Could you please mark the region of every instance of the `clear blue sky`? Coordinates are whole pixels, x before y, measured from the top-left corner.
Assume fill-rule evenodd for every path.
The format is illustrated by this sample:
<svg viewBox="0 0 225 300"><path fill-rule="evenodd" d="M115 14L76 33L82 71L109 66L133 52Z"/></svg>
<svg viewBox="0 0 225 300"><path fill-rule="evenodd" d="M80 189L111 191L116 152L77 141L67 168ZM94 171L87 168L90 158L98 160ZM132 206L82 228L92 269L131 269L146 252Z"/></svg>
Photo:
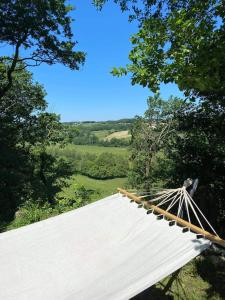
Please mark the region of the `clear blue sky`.
<svg viewBox="0 0 225 300"><path fill-rule="evenodd" d="M149 90L145 89L140 86L131 86L129 77L115 78L109 73L113 66L124 66L128 61L128 54L131 47L129 37L138 30L135 23L129 23L126 14L122 14L118 6L112 3L108 3L101 12L97 11L90 0L74 1L70 0L70 3L76 5L76 10L71 14L75 20L73 23L73 30L75 38L78 42L77 50L81 50L87 53L87 58L85 64L80 71L71 71L66 67L59 65L50 66L44 65L31 69L34 74L34 79L43 84L47 93L47 100L49 104L49 111L59 113L62 121L104 120L114 120L122 118L132 117L138 114L143 114L146 108L146 98L151 94ZM175 85L169 85L167 86L162 86L161 93L163 97L168 98L171 94L181 96L181 94Z"/></svg>

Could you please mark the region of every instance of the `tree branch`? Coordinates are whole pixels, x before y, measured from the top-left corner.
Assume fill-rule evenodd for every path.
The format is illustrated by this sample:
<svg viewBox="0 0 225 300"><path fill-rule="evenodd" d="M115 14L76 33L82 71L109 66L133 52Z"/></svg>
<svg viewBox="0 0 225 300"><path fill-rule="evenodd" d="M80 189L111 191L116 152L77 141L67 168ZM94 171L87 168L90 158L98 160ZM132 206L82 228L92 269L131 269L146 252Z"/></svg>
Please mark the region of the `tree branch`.
<svg viewBox="0 0 225 300"><path fill-rule="evenodd" d="M15 53L13 59L12 63L10 67L7 72L7 78L8 82L4 87L0 89L0 99L5 95L12 85L12 81L13 81L12 75L15 70L19 57L19 49L22 43L22 41L18 41L16 45Z"/></svg>

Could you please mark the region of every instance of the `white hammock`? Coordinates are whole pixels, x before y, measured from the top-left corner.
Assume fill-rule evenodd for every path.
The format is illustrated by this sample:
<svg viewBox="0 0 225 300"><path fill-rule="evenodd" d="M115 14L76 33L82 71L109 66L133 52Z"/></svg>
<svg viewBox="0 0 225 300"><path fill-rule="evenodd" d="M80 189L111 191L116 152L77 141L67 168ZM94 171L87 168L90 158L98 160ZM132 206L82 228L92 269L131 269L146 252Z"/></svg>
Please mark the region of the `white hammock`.
<svg viewBox="0 0 225 300"><path fill-rule="evenodd" d="M0 300L86 300L111 300L128 299L154 284L181 267L198 255L210 245L210 241L206 239L197 239L196 234L189 231L183 234L181 227L168 225L168 220L158 220L155 214L146 214L145 208L138 208L136 203L130 203L130 199L122 197L119 193L73 211L15 230L0 234Z"/></svg>

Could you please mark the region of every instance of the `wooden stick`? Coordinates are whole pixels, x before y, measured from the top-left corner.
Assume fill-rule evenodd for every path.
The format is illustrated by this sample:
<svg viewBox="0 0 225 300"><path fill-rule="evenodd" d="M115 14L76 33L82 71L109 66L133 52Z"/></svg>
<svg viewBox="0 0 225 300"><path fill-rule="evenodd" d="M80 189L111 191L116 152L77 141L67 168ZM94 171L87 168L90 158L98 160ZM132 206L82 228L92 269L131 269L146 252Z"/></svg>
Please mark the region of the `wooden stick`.
<svg viewBox="0 0 225 300"><path fill-rule="evenodd" d="M203 235L205 237L215 243L225 248L225 240L224 240L218 236L212 234L207 231L203 230L203 229L184 220L164 210L153 204L149 201L143 201L138 197L130 193L123 189L119 188L117 190L122 194L133 200L137 203L140 204L142 203L146 209L147 208L152 209L160 214L161 214L167 217L168 219L176 221L179 224L184 227L188 227L189 228L196 233Z"/></svg>

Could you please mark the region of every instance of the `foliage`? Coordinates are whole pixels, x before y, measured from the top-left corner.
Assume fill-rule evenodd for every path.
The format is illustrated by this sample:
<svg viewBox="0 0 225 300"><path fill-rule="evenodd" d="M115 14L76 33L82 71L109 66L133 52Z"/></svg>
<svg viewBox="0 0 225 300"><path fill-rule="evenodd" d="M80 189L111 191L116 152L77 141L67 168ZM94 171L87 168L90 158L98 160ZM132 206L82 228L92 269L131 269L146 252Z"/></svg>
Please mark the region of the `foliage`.
<svg viewBox="0 0 225 300"><path fill-rule="evenodd" d="M17 211L15 218L7 227L8 230L18 228L22 226L28 225L45 219L56 214L51 206L47 203L43 204L42 206L38 203L27 201L21 206L21 207L19 211Z"/></svg>
<svg viewBox="0 0 225 300"><path fill-rule="evenodd" d="M113 137L113 138L105 140L100 141L98 144L103 146L106 147L126 147L130 145L130 139L128 138L119 138Z"/></svg>
<svg viewBox="0 0 225 300"><path fill-rule="evenodd" d="M52 143L61 142L66 137L59 122L59 116L45 112L47 105L45 98L45 92L41 85L33 82L31 73L25 71L28 66L37 66L44 62L50 65L57 63L61 63L76 71L84 61L84 53L74 50L75 44L71 28L71 18L68 13L73 9L70 5L66 5L64 0L38 1L26 1L22 0L14 1L3 0L0 4L0 22L1 32L0 43L10 45L13 56L0 56L0 186L0 221L10 219L19 205L30 199L42 202L54 203L54 195L61 189L57 179L71 174L71 170L66 161L58 160L46 153L46 146Z"/></svg>
<svg viewBox="0 0 225 300"><path fill-rule="evenodd" d="M45 153L45 147L51 143L59 142L63 137L59 134L61 129L58 116L54 114L46 113L45 109L47 105L45 99L45 92L40 84L32 82L32 74L24 70L20 70L16 75L10 89L5 96L0 99L0 192L0 220L9 219L13 217L15 211L20 204L36 195L38 200L50 199L54 193L56 180L57 176L70 175L70 168L61 161L58 161Z"/></svg>
<svg viewBox="0 0 225 300"><path fill-rule="evenodd" d="M18 228L22 226L28 225L57 215L80 207L98 199L105 197L116 192L116 187L123 187L125 183L125 178L120 178L105 180L97 180L89 178L85 176L80 175L76 175L66 179L61 179L61 190L56 194L55 199L54 205L50 205L49 203L45 202L38 202L34 200L29 200L24 203L20 205L19 210L15 213L15 218L9 225L5 224L2 229L7 230Z"/></svg>
<svg viewBox="0 0 225 300"><path fill-rule="evenodd" d="M0 190L1 214L10 214L15 208L25 187L27 181L27 177L30 171L30 160L28 155L30 146L39 141L39 137L36 133L36 125L38 122L38 116L33 113L35 111L44 111L46 104L44 100L44 92L41 86L32 82L31 74L25 72L21 72L21 76L17 76L9 93L0 100L1 111L0 116L0 120L1 124L0 129L0 153L1 151L0 162L1 167L0 170ZM16 96L17 101L14 100Z"/></svg>
<svg viewBox="0 0 225 300"><path fill-rule="evenodd" d="M134 119L119 119L121 120L109 121L87 121L76 123L78 122L68 122L63 124L66 126L73 126L73 129L75 126L78 130L93 131L112 130L114 131L129 130L129 129L131 125L134 121Z"/></svg>
<svg viewBox="0 0 225 300"><path fill-rule="evenodd" d="M225 109L223 106L211 104L207 102L201 102L197 105L191 105L188 109L181 111L177 118L178 125L177 129L180 134L176 135L168 148L167 153L174 163L174 172L171 173L170 177L175 184L189 177L198 177L200 181L199 187L195 196L195 199L209 220L221 235L224 235L225 209L224 197L225 193L225 185L224 187L225 175L224 171L225 167Z"/></svg>
<svg viewBox="0 0 225 300"><path fill-rule="evenodd" d="M69 137L69 142L78 145L98 145L108 147L114 146L115 147L123 147L129 145L129 139L124 139L114 138L109 140L103 139L108 135L104 133L110 134L114 132L125 130L129 130L133 121L132 119L125 119L123 120L113 121L97 122L93 122L71 123L73 122L68 123L64 123L63 129Z"/></svg>
<svg viewBox="0 0 225 300"><path fill-rule="evenodd" d="M172 136L176 134L176 123L174 116L184 104L181 99L171 97L168 101L164 101L157 93L154 97L149 97L147 102L148 108L143 117L137 117L132 129L131 154L132 166L129 175L129 181L132 186L137 187L143 187L148 190L152 185L157 184L162 180L165 183L169 179L165 179L168 174L168 167L170 171L171 162L165 155L165 150Z"/></svg>
<svg viewBox="0 0 225 300"><path fill-rule="evenodd" d="M119 76L131 71L133 84L137 83L148 87L155 92L157 91L161 82L175 82L182 91L189 97L201 97L217 101L224 101L225 87L225 76L224 72L225 64L224 56L225 44L225 28L224 24L225 16L225 3L221 0L211 0L201 1L197 0L189 1L177 0L179 1L167 0L145 0L141 1L125 0L115 0L115 2L120 4L123 10L130 9L133 13L133 17L138 19L140 26L139 32L131 38L133 46L129 56L131 63L125 68L114 69L112 73ZM94 2L100 9L106 1L98 0Z"/></svg>
<svg viewBox="0 0 225 300"><path fill-rule="evenodd" d="M1 32L0 43L6 43L14 48L14 52L13 57L1 57L0 62L5 62L5 67L0 69L1 80L0 89L0 98L2 98L12 85L14 73L21 70L21 63L23 63L22 69L28 66L37 66L44 62L50 65L57 63L61 63L72 69L79 69L79 65L84 62L84 53L79 51L75 52L73 49L76 44L72 39L73 35L71 28L71 18L68 13L73 9L70 5L66 5L64 0L6 0L1 0L0 5L0 24ZM20 54L26 50L24 56L20 58Z"/></svg>
<svg viewBox="0 0 225 300"><path fill-rule="evenodd" d="M82 146L85 147L83 153L78 146L68 145L62 148L54 146L48 148L49 153L57 157L63 157L70 161L70 163L73 168L73 172L77 172L81 174L86 175L93 178L100 179L106 179L120 177L126 177L129 166L128 162L128 158L126 157L126 153L127 152L123 153L121 148L111 148L107 151L102 147Z"/></svg>
<svg viewBox="0 0 225 300"><path fill-rule="evenodd" d="M83 185L79 185L76 180L76 179L75 175L70 178L65 180L65 186L56 195L56 206L59 211L62 212L73 209L78 208L87 204L91 201L91 195L92 195L94 191L87 190Z"/></svg>
<svg viewBox="0 0 225 300"><path fill-rule="evenodd" d="M84 163L82 168L81 171L82 174L87 175L94 178L102 179L106 179L120 177L126 177L127 172L128 168L128 160L122 157L107 153L103 153L98 156L89 160L87 160L88 156L84 161Z"/></svg>
<svg viewBox="0 0 225 300"><path fill-rule="evenodd" d="M30 199L34 199L42 203L48 202L50 204L55 204L55 197L58 192L64 187L64 183L63 178L67 178L72 175L73 171L70 162L62 158L56 158L46 152L46 150L40 150L37 146L31 154L32 159L33 163L33 168L31 178L28 178L29 186L27 182L27 190Z"/></svg>
<svg viewBox="0 0 225 300"><path fill-rule="evenodd" d="M195 196L195 200L210 222L223 237L224 233L223 225L225 221L224 187L225 151L224 134L225 136L225 111L223 106L201 101L198 104L184 103L178 99L171 99L165 102L157 96L148 100L148 109L143 117L137 117L132 132L131 155L132 165L129 175L129 181L132 186L147 189L157 186L172 186L177 187L181 186L184 180L188 178L198 178L200 182Z"/></svg>
<svg viewBox="0 0 225 300"><path fill-rule="evenodd" d="M37 222L57 215L61 213L66 212L71 210L82 206L90 202L90 192L86 190L84 186L75 184L72 184L73 182L72 178L64 180L64 186L62 190L56 195L56 200L54 206L53 206L46 202L42 203L30 200L22 204L16 214L15 218L7 227L7 229L13 229L17 228Z"/></svg>

